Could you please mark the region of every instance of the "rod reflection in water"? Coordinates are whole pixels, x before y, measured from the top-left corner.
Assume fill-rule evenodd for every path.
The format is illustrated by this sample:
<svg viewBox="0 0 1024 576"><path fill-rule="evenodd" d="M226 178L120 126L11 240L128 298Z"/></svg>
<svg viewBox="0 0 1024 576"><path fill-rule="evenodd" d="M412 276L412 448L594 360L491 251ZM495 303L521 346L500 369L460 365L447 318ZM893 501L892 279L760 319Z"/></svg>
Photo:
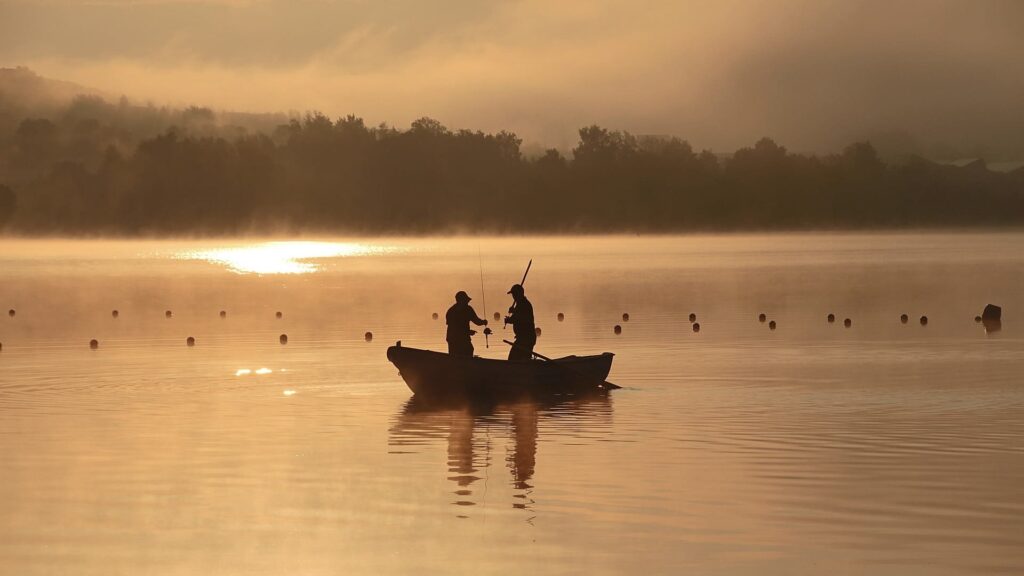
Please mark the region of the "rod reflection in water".
<svg viewBox="0 0 1024 576"><path fill-rule="evenodd" d="M389 432L389 445L396 454L408 453L401 448L447 442L447 479L455 483L454 493L458 498L452 503L463 508L486 503L493 447L504 445L506 452L504 463L511 477L507 485L513 489L511 507L528 511L534 503L532 496L540 429L552 435L576 433L581 424L593 424L606 429L611 423L612 409L611 398L605 391L581 396L565 396L553 399L490 403L436 404L414 397L405 403L395 417ZM467 517L461 510L458 516Z"/></svg>

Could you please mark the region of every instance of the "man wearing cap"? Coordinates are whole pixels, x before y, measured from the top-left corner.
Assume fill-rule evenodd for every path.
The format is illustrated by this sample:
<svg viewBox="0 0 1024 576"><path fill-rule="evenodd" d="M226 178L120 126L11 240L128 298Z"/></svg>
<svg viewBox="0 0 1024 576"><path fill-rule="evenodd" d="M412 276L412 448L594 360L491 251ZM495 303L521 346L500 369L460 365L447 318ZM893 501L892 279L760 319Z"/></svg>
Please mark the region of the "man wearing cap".
<svg viewBox="0 0 1024 576"><path fill-rule="evenodd" d="M446 338L450 355L473 357L474 348L470 337L477 333L469 328L469 323L486 326L488 323L486 319L479 318L475 311L469 304L471 299L465 291L458 291L455 296L456 302L446 312L447 333Z"/></svg>
<svg viewBox="0 0 1024 576"><path fill-rule="evenodd" d="M508 294L513 295L514 303L509 309L509 315L505 317L505 322L514 326L515 342L510 351L508 360L531 360L533 349L536 343L536 332L533 307L529 300L525 296L524 288L519 284L513 285Z"/></svg>

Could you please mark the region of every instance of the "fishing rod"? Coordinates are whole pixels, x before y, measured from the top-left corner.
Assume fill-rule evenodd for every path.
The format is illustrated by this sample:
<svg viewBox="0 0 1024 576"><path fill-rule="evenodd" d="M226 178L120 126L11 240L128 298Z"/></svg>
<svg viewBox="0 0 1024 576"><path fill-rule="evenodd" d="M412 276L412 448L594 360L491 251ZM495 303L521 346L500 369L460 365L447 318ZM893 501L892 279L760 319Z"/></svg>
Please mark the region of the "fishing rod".
<svg viewBox="0 0 1024 576"><path fill-rule="evenodd" d="M484 279L482 261L482 252L478 243L478 255L480 274L481 294L484 316L485 321L487 317L486 300L486 293L484 287ZM486 325L483 331L485 338L485 345L489 350L489 337L491 330Z"/></svg>
<svg viewBox="0 0 1024 576"><path fill-rule="evenodd" d="M524 273L524 275L520 283L521 286L525 284L526 279L532 265L532 258L528 261L528 265Z"/></svg>
<svg viewBox="0 0 1024 576"><path fill-rule="evenodd" d="M528 265L525 271L522 279L519 285L524 286L526 280L531 267L532 267L532 258L528 261ZM509 314L513 313L515 306L515 301L509 309ZM508 326L507 316L503 328Z"/></svg>

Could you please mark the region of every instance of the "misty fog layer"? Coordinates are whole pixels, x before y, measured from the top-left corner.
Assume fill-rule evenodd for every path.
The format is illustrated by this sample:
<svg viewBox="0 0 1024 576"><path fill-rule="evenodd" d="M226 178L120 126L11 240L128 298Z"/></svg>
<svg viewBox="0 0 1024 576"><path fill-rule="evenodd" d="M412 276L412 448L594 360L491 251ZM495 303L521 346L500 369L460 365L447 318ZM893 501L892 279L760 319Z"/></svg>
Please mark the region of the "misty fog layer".
<svg viewBox="0 0 1024 576"><path fill-rule="evenodd" d="M1011 172L990 171L982 160L960 166L940 165L916 156L886 162L869 142L851 143L835 155L797 155L767 137L726 157L694 149L685 141L672 137L638 136L593 125L581 128L570 155L551 148L538 156L524 155L516 133L454 130L427 116L414 121L408 129L369 125L355 115L333 119L318 113L295 118L269 115L218 114L206 108L171 109L110 102L96 96L78 96L68 104L41 105L0 91L0 227L9 233L138 234L229 234L295 232L417 233L465 231L508 232L579 232L1011 225L1024 225L1024 167ZM31 83L40 79L25 69L1 72Z"/></svg>
<svg viewBox="0 0 1024 576"><path fill-rule="evenodd" d="M193 104L253 112L320 110L333 117L356 112L373 124L384 121L403 126L424 115L449 125L516 132L528 143L570 149L578 127L596 123L637 133L678 135L702 147L731 151L768 134L799 152L831 152L852 141L871 139L884 155L907 152L934 158L985 157L991 160L1024 160L1024 33L1024 3L1013 0L735 0L639 3L620 0L577 2L444 0L437 2L401 2L252 0L107 0L101 2L0 0L0 66L27 65L40 73L140 99L183 107Z"/></svg>

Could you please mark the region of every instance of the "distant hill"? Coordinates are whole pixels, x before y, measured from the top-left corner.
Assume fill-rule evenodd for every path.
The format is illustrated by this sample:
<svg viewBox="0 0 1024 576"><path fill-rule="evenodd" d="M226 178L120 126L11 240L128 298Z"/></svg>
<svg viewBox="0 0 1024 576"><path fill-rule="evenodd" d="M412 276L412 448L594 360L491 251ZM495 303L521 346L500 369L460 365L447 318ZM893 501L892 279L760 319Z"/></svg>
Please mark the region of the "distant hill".
<svg viewBox="0 0 1024 576"><path fill-rule="evenodd" d="M0 102L25 108L51 107L67 105L77 96L83 95L110 98L99 90L71 82L46 78L25 67L0 68Z"/></svg>
<svg viewBox="0 0 1024 576"><path fill-rule="evenodd" d="M82 136L82 130L88 131L94 145L97 141L97 135L90 122L102 127L100 139L124 151L131 151L139 142L172 129L185 135L230 137L255 133L272 134L280 125L287 124L291 117L280 113L249 113L214 110L200 106L178 107L133 102L129 98L71 82L46 78L26 67L0 68L0 149L14 137L24 123L45 120L57 126L66 145L72 144L68 141ZM0 157L0 181L4 180L5 164L9 159Z"/></svg>

